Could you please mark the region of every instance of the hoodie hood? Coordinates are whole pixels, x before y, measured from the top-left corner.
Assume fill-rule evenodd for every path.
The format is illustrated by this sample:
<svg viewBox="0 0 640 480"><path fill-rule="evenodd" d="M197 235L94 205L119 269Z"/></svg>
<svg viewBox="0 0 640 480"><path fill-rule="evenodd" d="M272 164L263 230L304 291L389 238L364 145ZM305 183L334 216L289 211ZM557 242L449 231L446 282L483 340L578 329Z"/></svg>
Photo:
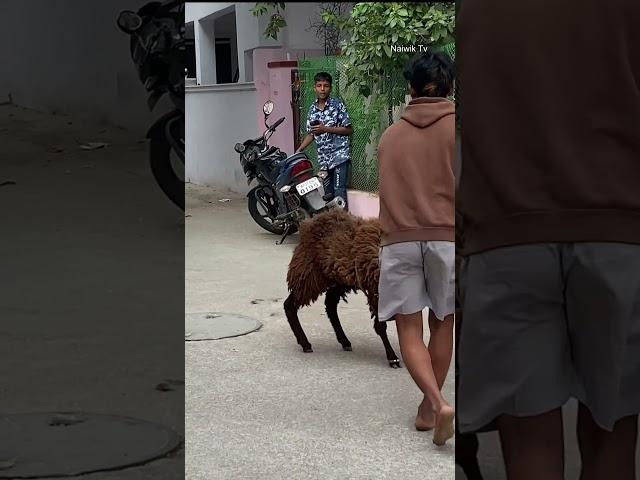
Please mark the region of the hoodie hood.
<svg viewBox="0 0 640 480"><path fill-rule="evenodd" d="M410 101L402 114L401 118L416 127L421 128L426 128L446 116L455 114L455 105L450 101L444 98L432 97L420 97Z"/></svg>

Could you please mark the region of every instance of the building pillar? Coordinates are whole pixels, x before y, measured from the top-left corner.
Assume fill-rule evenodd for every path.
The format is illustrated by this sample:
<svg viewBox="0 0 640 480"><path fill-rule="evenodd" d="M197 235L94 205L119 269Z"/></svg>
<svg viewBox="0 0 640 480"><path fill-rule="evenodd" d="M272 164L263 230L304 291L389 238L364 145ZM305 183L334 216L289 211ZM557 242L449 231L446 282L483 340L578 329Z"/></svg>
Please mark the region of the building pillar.
<svg viewBox="0 0 640 480"><path fill-rule="evenodd" d="M196 76L198 85L217 84L216 71L215 42L214 21L199 20L194 23L194 30L196 57Z"/></svg>

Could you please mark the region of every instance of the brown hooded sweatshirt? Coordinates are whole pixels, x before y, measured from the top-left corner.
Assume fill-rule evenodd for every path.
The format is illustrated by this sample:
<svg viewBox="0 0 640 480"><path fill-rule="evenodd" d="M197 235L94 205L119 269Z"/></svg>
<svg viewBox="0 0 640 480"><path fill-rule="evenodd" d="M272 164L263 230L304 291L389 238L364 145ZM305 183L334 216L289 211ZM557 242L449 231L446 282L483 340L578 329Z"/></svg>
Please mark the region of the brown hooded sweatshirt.
<svg viewBox="0 0 640 480"><path fill-rule="evenodd" d="M455 196L455 181L453 172L455 141L455 105L444 98L423 98L412 99L406 108L400 120L388 128L382 136L378 147L380 216L382 231L382 245L413 241L455 241Z"/></svg>
<svg viewBox="0 0 640 480"><path fill-rule="evenodd" d="M496 248L543 242L616 242L640 244L640 0L615 0L608 2L517 0L465 0L460 8L456 26L459 76L461 80L462 164L456 201L462 217L464 254L472 254Z"/></svg>

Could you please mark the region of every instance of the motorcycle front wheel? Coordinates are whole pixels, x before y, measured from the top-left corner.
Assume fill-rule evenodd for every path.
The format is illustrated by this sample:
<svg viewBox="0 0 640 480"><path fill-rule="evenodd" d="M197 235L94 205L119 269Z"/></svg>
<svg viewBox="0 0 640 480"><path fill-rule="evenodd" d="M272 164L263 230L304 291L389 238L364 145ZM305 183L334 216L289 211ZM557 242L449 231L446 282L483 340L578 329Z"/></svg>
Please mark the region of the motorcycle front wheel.
<svg viewBox="0 0 640 480"><path fill-rule="evenodd" d="M151 137L150 144L150 163L152 172L157 183L165 194L175 205L184 210L185 206L184 180L180 178L176 171L180 166L181 161L172 157L178 157L174 153L173 155L171 146L163 136L158 135Z"/></svg>
<svg viewBox="0 0 640 480"><path fill-rule="evenodd" d="M259 226L273 234L282 235L284 232L284 227L273 223L272 217L257 197L258 186L249 192L248 197L248 209L252 218ZM297 226L292 226L289 231L290 234L297 232Z"/></svg>

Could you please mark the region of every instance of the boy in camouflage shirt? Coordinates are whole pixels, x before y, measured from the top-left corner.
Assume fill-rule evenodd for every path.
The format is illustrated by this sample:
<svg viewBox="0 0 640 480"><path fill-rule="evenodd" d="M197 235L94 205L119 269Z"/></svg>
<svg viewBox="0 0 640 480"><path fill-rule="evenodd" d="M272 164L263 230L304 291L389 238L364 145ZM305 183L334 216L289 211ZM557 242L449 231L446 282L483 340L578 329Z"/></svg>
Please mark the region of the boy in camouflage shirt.
<svg viewBox="0 0 640 480"><path fill-rule="evenodd" d="M330 97L332 86L332 76L326 72L320 72L314 76L314 88L317 98L309 110L306 125L307 136L303 140L297 152L303 152L315 139L317 147L320 168L327 171L328 177L325 183L326 192L325 200L329 200L337 196L342 197L347 203L347 182L351 158L348 138L353 132L350 119L343 102L339 99Z"/></svg>

